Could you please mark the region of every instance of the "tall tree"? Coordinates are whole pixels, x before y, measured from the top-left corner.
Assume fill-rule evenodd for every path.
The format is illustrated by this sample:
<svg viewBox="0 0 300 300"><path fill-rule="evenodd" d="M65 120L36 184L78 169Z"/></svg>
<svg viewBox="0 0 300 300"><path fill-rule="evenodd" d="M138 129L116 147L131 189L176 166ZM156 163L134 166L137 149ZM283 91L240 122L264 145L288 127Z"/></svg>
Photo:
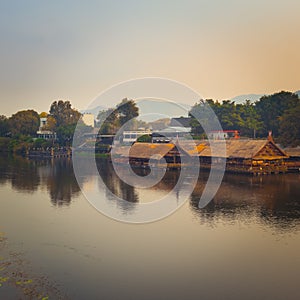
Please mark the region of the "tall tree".
<svg viewBox="0 0 300 300"><path fill-rule="evenodd" d="M122 126L127 122L135 118L139 115L139 109L136 105L136 104L133 100L129 100L126 98L124 98L117 106L118 115L119 121L120 126Z"/></svg>
<svg viewBox="0 0 300 300"><path fill-rule="evenodd" d="M204 130L202 126L203 125L208 128L212 127L211 128L211 130L214 130L213 125L216 120L216 116L212 117L212 114L210 108L209 110L209 105L214 111L214 108L213 108L215 104L213 100L209 99L205 101L202 99L194 105L189 112L189 116L191 117L190 125L191 125L192 132L195 136L202 135L204 134ZM200 124L198 120L200 120L202 124Z"/></svg>
<svg viewBox="0 0 300 300"><path fill-rule="evenodd" d="M101 126L100 131L101 134L112 134L116 133L117 129L119 126L118 113L116 109L111 108L109 109L100 111L98 114L97 118L98 122Z"/></svg>
<svg viewBox="0 0 300 300"><path fill-rule="evenodd" d="M240 114L241 120L240 126L239 128L241 131L241 135L256 138L256 135L257 131L261 130L263 125L263 123L260 119L260 117L257 111L255 106L250 100L246 100L245 104L239 104L237 105L238 111L239 116Z"/></svg>
<svg viewBox="0 0 300 300"><path fill-rule="evenodd" d="M263 96L255 105L258 112L264 124L262 134L265 137L270 129L274 136L278 138L279 132L279 122L281 117L284 113L285 110L295 107L299 103L299 99L296 94L289 92L284 91L267 96Z"/></svg>
<svg viewBox="0 0 300 300"><path fill-rule="evenodd" d="M56 132L58 140L61 145L71 145L73 139L73 135L78 121L81 115L77 110L72 108L71 103L68 101L58 100L60 101L55 101L51 104L50 111L49 110L50 115L48 116L49 126L54 127L49 130L53 130Z"/></svg>
<svg viewBox="0 0 300 300"><path fill-rule="evenodd" d="M49 113L55 119L56 127L64 126L69 125L76 124L79 119L81 115L77 110L72 108L71 103L68 101L58 100L60 101L54 101L51 105Z"/></svg>
<svg viewBox="0 0 300 300"><path fill-rule="evenodd" d="M242 120L235 103L229 100L223 100L222 104L219 109L216 113L220 121L221 125L224 130L235 130L240 128L242 124Z"/></svg>
<svg viewBox="0 0 300 300"><path fill-rule="evenodd" d="M32 110L23 110L23 111L16 112L18 113L12 115L9 119L9 124L12 135L16 135L20 134L30 136L35 136L37 131L39 127L40 122L39 115L36 111Z"/></svg>
<svg viewBox="0 0 300 300"><path fill-rule="evenodd" d="M290 146L294 147L296 146L300 146L300 121L299 123L300 115L300 103L295 107L293 107L285 111L281 118L280 117L279 131L280 135L279 140L279 142L283 144L283 146Z"/></svg>
<svg viewBox="0 0 300 300"><path fill-rule="evenodd" d="M138 123L133 120L139 115L139 110L134 101L129 99L125 98L118 104L117 104L116 108L108 108L110 109L100 111L97 116L98 124L102 124L101 125L100 133L105 134L115 134L118 130L118 129L124 125L127 130L132 130L136 128ZM127 124L125 123L130 122Z"/></svg>

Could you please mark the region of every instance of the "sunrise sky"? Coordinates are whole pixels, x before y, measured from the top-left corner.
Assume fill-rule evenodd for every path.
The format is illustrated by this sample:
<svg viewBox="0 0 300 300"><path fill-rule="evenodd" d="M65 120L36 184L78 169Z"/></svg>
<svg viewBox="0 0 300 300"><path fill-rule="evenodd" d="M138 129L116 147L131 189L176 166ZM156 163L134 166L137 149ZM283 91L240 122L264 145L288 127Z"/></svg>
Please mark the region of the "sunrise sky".
<svg viewBox="0 0 300 300"><path fill-rule="evenodd" d="M295 91L300 89L300 41L299 37L300 23L300 0L253 0L249 1L235 0L213 0L177 1L173 0L127 1L13 1L0 1L0 35L1 39L0 56L0 82L1 114L10 115L18 110L32 108L39 112L48 110L53 100L60 99L70 100L77 109L83 108L104 89L121 81L139 77L150 76L170 78L184 83L193 88L206 98L228 99L238 95L251 93L262 94L271 93L283 90Z"/></svg>

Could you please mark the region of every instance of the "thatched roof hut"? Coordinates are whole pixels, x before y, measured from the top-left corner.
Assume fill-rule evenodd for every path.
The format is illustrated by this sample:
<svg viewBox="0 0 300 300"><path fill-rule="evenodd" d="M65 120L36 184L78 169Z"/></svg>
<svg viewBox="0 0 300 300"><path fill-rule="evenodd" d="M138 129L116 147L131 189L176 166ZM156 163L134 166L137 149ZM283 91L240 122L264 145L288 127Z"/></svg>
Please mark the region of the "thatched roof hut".
<svg viewBox="0 0 300 300"><path fill-rule="evenodd" d="M150 143L141 143L137 142L132 145L129 151L129 157L141 159L148 159L152 158L158 160L164 157L167 153L175 148L175 145L172 143L156 143L158 144Z"/></svg>
<svg viewBox="0 0 300 300"><path fill-rule="evenodd" d="M218 147L218 143L224 143L224 141L211 141L211 144L214 148L214 153L213 153L215 157L231 158L252 159L265 159L269 160L276 159L287 158L288 156L285 152L276 145L273 141L267 140L252 140L226 140L226 153L223 152L221 147ZM211 146L207 141L202 152L200 152L199 156L204 157L211 157Z"/></svg>
<svg viewBox="0 0 300 300"><path fill-rule="evenodd" d="M300 147L287 147L289 148L285 148L284 151L291 157L299 158L300 160Z"/></svg>

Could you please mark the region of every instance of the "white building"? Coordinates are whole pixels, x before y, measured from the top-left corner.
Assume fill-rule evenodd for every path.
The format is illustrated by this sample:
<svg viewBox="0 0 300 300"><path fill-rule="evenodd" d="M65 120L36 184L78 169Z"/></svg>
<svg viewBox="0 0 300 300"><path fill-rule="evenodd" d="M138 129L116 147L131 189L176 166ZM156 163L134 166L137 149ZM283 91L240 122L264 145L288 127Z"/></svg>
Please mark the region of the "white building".
<svg viewBox="0 0 300 300"><path fill-rule="evenodd" d="M49 130L45 130L44 128L47 124L47 118L44 113L44 116L40 116L40 123L39 130L37 132L37 136L38 138L49 139L56 139L56 133Z"/></svg>
<svg viewBox="0 0 300 300"><path fill-rule="evenodd" d="M94 127L94 115L90 113L84 113L82 116L82 121L83 121L85 125L89 126Z"/></svg>
<svg viewBox="0 0 300 300"><path fill-rule="evenodd" d="M123 138L122 136L123 143L132 143L136 142L138 138L144 135L148 135L152 133L151 132L150 130L139 130L135 131L124 131L123 134Z"/></svg>

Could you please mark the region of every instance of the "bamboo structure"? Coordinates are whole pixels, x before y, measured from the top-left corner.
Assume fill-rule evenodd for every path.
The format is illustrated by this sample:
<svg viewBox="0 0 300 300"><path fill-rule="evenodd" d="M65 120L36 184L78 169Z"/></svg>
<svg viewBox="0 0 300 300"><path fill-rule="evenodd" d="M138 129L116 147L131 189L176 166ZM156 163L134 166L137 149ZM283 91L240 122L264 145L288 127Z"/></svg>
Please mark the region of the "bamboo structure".
<svg viewBox="0 0 300 300"><path fill-rule="evenodd" d="M289 147L291 148L285 148L284 150L288 155L289 157L286 161L287 168L289 172L300 172L300 147L293 148Z"/></svg>
<svg viewBox="0 0 300 300"><path fill-rule="evenodd" d="M285 173L287 170L286 160L288 159L288 155L270 139L266 140L242 140L233 139L226 141L226 153L221 152L222 147L218 147L225 141L210 141L206 140L198 141L178 141L174 143L136 143L132 145L129 151L129 161L132 166L149 166L150 160L156 166L166 166L169 168L178 168L183 167L180 156L193 157L198 156L200 161L201 168L210 168L213 159L217 168L219 163L226 162L226 171L232 172L254 174L252 175L267 174L272 174ZM213 143L214 155L212 158L212 145ZM122 158L122 151L119 153Z"/></svg>

